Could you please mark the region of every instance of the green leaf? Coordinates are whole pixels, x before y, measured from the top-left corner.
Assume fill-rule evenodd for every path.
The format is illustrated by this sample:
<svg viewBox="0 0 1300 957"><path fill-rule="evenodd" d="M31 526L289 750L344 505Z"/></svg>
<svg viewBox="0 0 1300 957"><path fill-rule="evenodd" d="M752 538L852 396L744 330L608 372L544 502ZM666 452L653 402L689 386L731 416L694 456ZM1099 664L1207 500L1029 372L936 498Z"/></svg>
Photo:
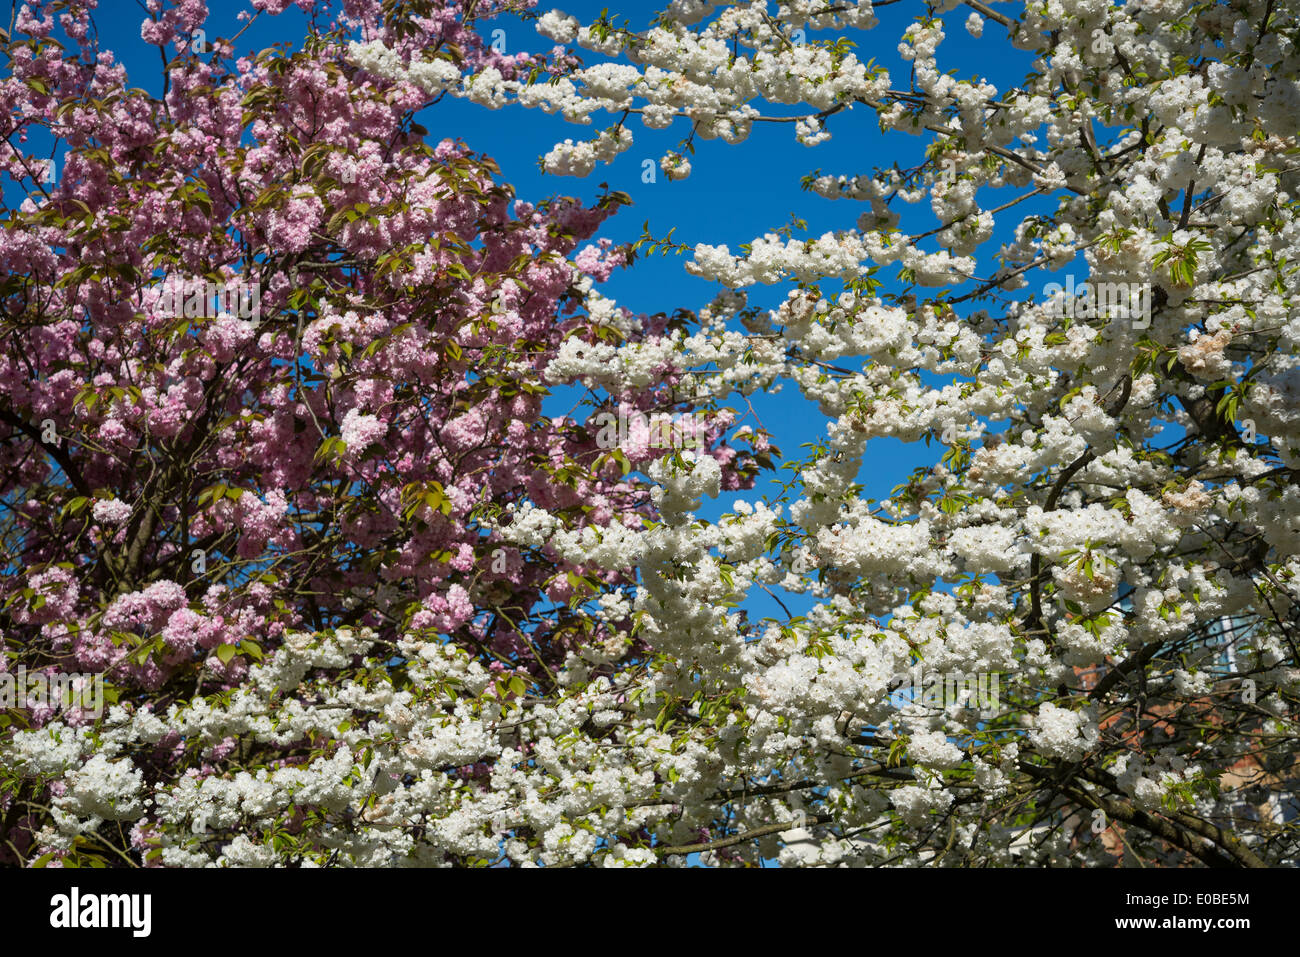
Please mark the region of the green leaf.
<svg viewBox="0 0 1300 957"><path fill-rule="evenodd" d="M623 475L625 476L629 474L631 470L631 464L629 459L621 449L616 449L611 452L611 457L619 463Z"/></svg>

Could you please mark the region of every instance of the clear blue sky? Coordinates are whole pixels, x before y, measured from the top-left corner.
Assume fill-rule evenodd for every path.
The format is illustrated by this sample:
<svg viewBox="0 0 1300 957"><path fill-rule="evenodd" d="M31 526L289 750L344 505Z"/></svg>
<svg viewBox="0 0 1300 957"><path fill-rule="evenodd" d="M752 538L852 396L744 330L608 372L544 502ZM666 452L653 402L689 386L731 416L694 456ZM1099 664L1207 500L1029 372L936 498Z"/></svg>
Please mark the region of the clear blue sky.
<svg viewBox="0 0 1300 957"><path fill-rule="evenodd" d="M647 219L652 236L661 237L674 228L676 242L739 245L788 223L792 214L807 221L807 237L852 226L864 204L826 200L800 189L800 178L817 169L832 175L870 173L874 166L917 165L931 136L881 135L871 112L862 107L830 119L831 140L811 149L796 143L791 124L756 124L748 141L738 146L697 139L691 177L676 184L659 175L655 184L642 183L643 160L656 160L690 131L684 120L665 131L649 131L634 117L628 121L637 140L631 150L585 179L542 175L536 160L560 139L589 137L615 119L601 113L587 126L568 124L560 117L515 107L494 111L449 97L420 118L434 141L451 136L494 158L519 198L534 201L558 194L594 200L602 182L631 195L634 205L621 211L601 234L619 242L638 238ZM649 313L704 306L720 287L685 274L685 255L640 259L633 269L618 271L601 289L635 311ZM1003 89L1022 81L1032 58L1010 47L1000 26L989 21L982 39L971 38L963 24L970 11L965 6L945 16L947 38L939 50L941 65L954 66L958 78L984 77ZM101 41L127 67L129 84L160 94L162 85L159 53L139 38L140 8L126 0L109 0L95 18ZM826 419L787 382L781 393L757 395L751 400L762 422L787 457L802 455L799 444L823 438ZM916 467L937 462L939 446L880 439L871 442L860 478L870 498L882 499ZM890 68L894 88L908 88L910 66L897 55L898 39L923 5L911 0L879 9L880 26L857 36L859 59L876 61ZM306 18L293 10L279 17L260 17L236 44L237 56L280 42L298 43ZM647 26L654 7L639 0L620 9L616 0L581 0L561 7L587 24L607 5L618 18L626 9L633 28ZM491 25L505 30L506 52L547 51L552 43L522 21L506 17ZM217 2L207 25L208 36L231 36L240 28L234 17L242 5ZM916 233L937 226L927 201L903 208L902 228ZM980 274L992 272L997 243L1009 237L1015 221L1007 218L981 251ZM785 296L788 285L750 289L750 304L773 306ZM892 267L881 272L886 291L899 291ZM734 495L703 508L703 517L714 517ZM739 495L750 499L772 488L764 478L757 489ZM751 608L751 614L774 613L777 607L764 599L765 608Z"/></svg>

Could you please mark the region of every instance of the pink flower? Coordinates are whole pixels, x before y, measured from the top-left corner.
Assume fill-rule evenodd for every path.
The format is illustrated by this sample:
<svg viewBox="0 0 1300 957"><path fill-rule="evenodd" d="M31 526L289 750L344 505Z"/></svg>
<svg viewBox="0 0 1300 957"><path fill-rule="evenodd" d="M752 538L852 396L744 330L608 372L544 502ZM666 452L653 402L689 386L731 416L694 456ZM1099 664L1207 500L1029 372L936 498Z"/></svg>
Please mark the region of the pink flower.
<svg viewBox="0 0 1300 957"><path fill-rule="evenodd" d="M324 206L318 197L309 190L300 190L286 205L283 210L269 216L268 239L272 244L289 252L301 252L311 243L313 230L319 226L324 213Z"/></svg>
<svg viewBox="0 0 1300 957"><path fill-rule="evenodd" d="M388 428L373 415L360 413L357 409L352 409L345 416L341 424L341 436L348 448L350 458L359 455L363 450L386 434Z"/></svg>
<svg viewBox="0 0 1300 957"><path fill-rule="evenodd" d="M415 615L412 622L413 627L433 627L443 632L452 632L474 616L474 608L467 591L461 585L452 585L445 596L431 595L424 600L424 609Z"/></svg>
<svg viewBox="0 0 1300 957"><path fill-rule="evenodd" d="M96 522L105 525L116 525L125 521L130 517L132 510L131 506L116 498L96 501L92 508L92 514Z"/></svg>
<svg viewBox="0 0 1300 957"><path fill-rule="evenodd" d="M476 448L486 441L486 426L485 417L481 409L475 408L449 422L442 434L443 441L456 448L463 449Z"/></svg>
<svg viewBox="0 0 1300 957"><path fill-rule="evenodd" d="M602 282L606 281L612 273L613 269L626 263L625 255L620 249L610 253L611 240L601 239L598 245L587 245L573 260L574 267L587 274L597 281Z"/></svg>
<svg viewBox="0 0 1300 957"><path fill-rule="evenodd" d="M161 633L164 640L171 648L189 655L197 646L208 650L222 641L222 628L218 623L203 615L188 608L181 608L171 614Z"/></svg>

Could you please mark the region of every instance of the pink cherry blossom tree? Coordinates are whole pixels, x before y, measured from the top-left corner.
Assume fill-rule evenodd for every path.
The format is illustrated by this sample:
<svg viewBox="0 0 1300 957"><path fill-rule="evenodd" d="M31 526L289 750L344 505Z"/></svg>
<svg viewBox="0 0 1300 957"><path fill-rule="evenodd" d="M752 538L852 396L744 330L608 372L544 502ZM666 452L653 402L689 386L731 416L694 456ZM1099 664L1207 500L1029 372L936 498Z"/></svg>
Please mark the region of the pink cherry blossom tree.
<svg viewBox="0 0 1300 957"><path fill-rule="evenodd" d="M588 240L626 198L608 191L591 207L567 197L534 204L515 200L491 161L452 141L432 142L413 117L431 101L418 86L360 72L324 26L297 49L234 59L235 37L194 42L208 12L200 1L151 8L140 34L164 54L167 93L158 99L138 89L90 31L92 3L72 4L57 18L23 10L7 48L5 172L22 202L5 206L0 374L0 489L6 570L0 589L3 666L11 675L102 674L111 713L148 720L241 699L268 661L286 660L305 635L367 635L328 659L340 688L416 688L405 664L418 647L437 648L462 672L454 696L505 711L555 694L566 659L622 642L622 654L645 654L623 599L634 579L548 547L506 541L499 527L518 504L544 509L580 536L639 528L655 514L647 486L628 477L672 449L603 449L585 422L541 411L550 390L542 372L567 340L620 343L663 339L668 319L592 318L596 285L628 260L628 250ZM156 812L168 790L256 769L286 775L352 752L335 727L302 726L269 739L220 723L191 731L173 726L128 742L113 763L5 761L0 801L0 857L8 864L76 860L156 862L176 852ZM531 65L495 55L452 4L420 23L469 70L492 64L509 76ZM23 736L65 721L87 734L103 716L23 695L0 715L0 736ZM379 4L346 4L347 19L333 25L409 45L409 19L387 20ZM750 483L755 461L720 440L721 425L708 431L701 449L733 488ZM637 410L680 409L667 368L616 397ZM147 784L154 797L108 801L88 797L91 774ZM287 716L311 699L314 671L278 692L272 709ZM252 835L250 819L229 820L197 846L211 850ZM274 841L292 841L321 810L280 811ZM464 785L485 776L470 754L449 772ZM600 620L580 611L596 595L607 600ZM58 177L42 175L51 152L59 156Z"/></svg>

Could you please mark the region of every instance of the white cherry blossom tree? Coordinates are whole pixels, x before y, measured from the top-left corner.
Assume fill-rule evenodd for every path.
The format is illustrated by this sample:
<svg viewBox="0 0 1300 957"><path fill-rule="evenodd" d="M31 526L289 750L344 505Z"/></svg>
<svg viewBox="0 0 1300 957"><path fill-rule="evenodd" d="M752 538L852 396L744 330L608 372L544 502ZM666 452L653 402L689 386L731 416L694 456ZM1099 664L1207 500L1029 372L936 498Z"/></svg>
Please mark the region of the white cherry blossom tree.
<svg viewBox="0 0 1300 957"><path fill-rule="evenodd" d="M899 39L909 78L859 57L884 43L872 2L722 3L674 0L646 31L611 15L585 24L557 9L537 18L537 31L586 60L559 77L507 80L490 67L462 80L457 93L492 106L517 102L599 130L561 142L541 160L549 173L583 176L631 148L638 129L681 128L685 144L660 162L682 179L697 138L743 144L756 122L785 123L809 147L868 122L892 134L926 137L926 162L910 170L882 165L808 179L816 194L866 205L855 221L815 239L758 236L741 252L699 243L685 269L726 288L699 316L699 333L672 341L671 364L722 402L790 380L826 415L825 436L780 500L741 502L713 523L695 516L702 497L719 491L711 460L682 456L651 471L662 523L599 551L608 568L639 567L635 612L657 659L616 673L618 746L641 742L638 722L655 710L656 785L624 794L622 813L654 835L657 859L698 849L711 861L862 864L1151 861L1248 867L1295 859L1295 729L1300 535L1300 381L1294 257L1300 81L1295 2L930 2ZM621 393L667 356L643 342L620 349L573 345L550 369L551 379ZM1032 56L1032 73L1015 89L956 79L942 66L940 44L964 12L966 29L991 51L1010 46ZM880 503L864 498L859 476L873 439L944 440L943 458ZM940 675L1001 674L999 708L979 712L941 694L899 699L896 676L918 666ZM752 623L733 609L756 589L779 587L817 600L808 615ZM531 511L519 534L577 550L561 525ZM417 83L420 62L378 65L376 45L356 45L357 61ZM774 311L747 307L746 288L786 284L789 298ZM939 228L907 228L910 206L927 199ZM1023 215L1026 201L1049 201L1047 214ZM883 278L907 284L906 294L884 294ZM588 816L594 837L616 838Z"/></svg>

